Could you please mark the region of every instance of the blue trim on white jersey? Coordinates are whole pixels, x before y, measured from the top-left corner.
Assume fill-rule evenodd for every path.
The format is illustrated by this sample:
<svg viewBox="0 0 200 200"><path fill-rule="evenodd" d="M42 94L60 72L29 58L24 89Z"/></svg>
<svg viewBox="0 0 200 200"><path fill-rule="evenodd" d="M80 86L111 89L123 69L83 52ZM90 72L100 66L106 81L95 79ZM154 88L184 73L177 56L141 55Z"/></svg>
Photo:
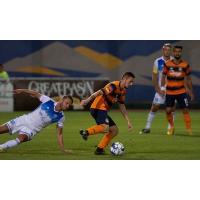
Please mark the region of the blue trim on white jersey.
<svg viewBox="0 0 200 200"><path fill-rule="evenodd" d="M41 110L45 111L48 116L51 120L52 123L58 122L60 119L64 117L64 116L63 112L57 112L54 110L55 104L55 102L51 100L50 100L46 102L41 104Z"/></svg>
<svg viewBox="0 0 200 200"><path fill-rule="evenodd" d="M163 71L165 60L163 58L159 58L161 59L158 59L157 64L158 62L158 71L161 72Z"/></svg>

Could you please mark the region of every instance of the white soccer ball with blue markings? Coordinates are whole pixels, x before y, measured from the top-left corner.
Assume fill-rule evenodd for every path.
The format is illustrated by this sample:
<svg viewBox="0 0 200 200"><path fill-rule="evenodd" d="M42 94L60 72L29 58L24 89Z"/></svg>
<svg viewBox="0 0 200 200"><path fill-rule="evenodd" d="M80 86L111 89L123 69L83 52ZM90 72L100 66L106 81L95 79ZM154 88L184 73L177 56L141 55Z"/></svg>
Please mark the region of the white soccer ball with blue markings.
<svg viewBox="0 0 200 200"><path fill-rule="evenodd" d="M119 142L115 142L111 145L110 150L111 154L116 155L122 155L123 154L125 149L123 144Z"/></svg>

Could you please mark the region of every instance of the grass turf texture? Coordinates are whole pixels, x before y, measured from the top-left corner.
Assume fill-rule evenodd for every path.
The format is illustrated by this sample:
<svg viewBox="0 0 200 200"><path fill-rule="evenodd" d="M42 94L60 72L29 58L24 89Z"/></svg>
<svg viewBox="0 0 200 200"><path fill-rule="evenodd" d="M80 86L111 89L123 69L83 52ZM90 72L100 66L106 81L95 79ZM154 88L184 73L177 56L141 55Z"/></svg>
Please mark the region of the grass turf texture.
<svg viewBox="0 0 200 200"><path fill-rule="evenodd" d="M103 159L107 160L118 159L126 160L130 159L139 160L153 159L162 160L179 160L200 159L200 111L191 111L193 127L193 135L189 137L185 131L183 119L181 112L176 112L175 121L175 136L170 136L166 135L166 131L167 123L165 117L164 111L159 112L156 116L152 126L151 134L145 135L139 135L139 131L143 128L146 122L148 111L129 111L130 117L134 125L134 132L128 132L126 122L120 113L112 110L109 114L117 124L119 128L119 135L112 141L118 141L124 144L125 148L125 153L121 156L115 156L111 155L108 147L106 150L107 155L99 156L94 155L95 146L96 146L102 137L102 134L89 137L88 141L83 141L79 134L79 130L82 128L87 128L95 123L88 112L67 112L64 131L64 141L66 149L72 149L74 153L70 154L62 153L59 149L57 143L55 124L43 129L31 142L24 143L13 149L11 149L6 152L0 153L0 160L92 160ZM2 124L14 118L25 113L22 112L15 112L13 113L0 113L0 123ZM7 134L0 135L0 144L17 136L11 136Z"/></svg>

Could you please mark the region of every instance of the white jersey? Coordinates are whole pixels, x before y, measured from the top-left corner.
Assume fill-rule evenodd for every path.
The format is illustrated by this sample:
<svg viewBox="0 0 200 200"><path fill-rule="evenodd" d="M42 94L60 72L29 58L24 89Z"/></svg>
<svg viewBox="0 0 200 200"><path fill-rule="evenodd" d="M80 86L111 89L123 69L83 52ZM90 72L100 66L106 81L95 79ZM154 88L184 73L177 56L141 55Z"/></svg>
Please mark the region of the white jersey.
<svg viewBox="0 0 200 200"><path fill-rule="evenodd" d="M40 98L41 103L37 109L30 113L19 117L8 122L7 124L10 131L12 133L20 132L28 134L32 136L39 132L41 129L53 123L57 123L58 127L63 127L64 117L64 112L58 112L54 109L57 103L52 99L47 96L43 95Z"/></svg>
<svg viewBox="0 0 200 200"><path fill-rule="evenodd" d="M23 116L25 121L30 128L35 130L38 132L43 128L53 123L57 123L59 127L63 127L64 117L64 113L62 112L57 112L55 109L55 107L57 103L52 99L47 96L43 95L40 97L40 101L42 102L39 107L32 112L28 114Z"/></svg>
<svg viewBox="0 0 200 200"><path fill-rule="evenodd" d="M153 69L153 73L158 74L158 84L161 88L162 71L163 73L164 64L166 61L163 56L158 58L157 58L154 63ZM172 59L172 57L169 58Z"/></svg>

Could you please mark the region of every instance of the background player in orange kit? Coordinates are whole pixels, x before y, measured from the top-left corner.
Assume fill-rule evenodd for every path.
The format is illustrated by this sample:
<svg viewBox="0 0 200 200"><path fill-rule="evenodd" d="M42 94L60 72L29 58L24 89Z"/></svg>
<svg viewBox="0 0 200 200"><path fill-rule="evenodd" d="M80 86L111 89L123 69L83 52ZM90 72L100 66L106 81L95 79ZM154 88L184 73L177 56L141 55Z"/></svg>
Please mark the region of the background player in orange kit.
<svg viewBox="0 0 200 200"><path fill-rule="evenodd" d="M104 136L98 145L96 149L95 154L98 155L104 154L104 150L105 148L113 138L114 137L118 134L118 128L114 121L112 119L107 113L107 112L111 107L113 104L117 103L119 104L119 108L121 112L127 121L129 130L132 130L133 127L131 122L128 116L126 108L124 102L125 104L125 99L126 89L134 84L134 80L135 76L132 72L127 72L121 77L123 78L119 81L115 81L111 82L104 87L103 89L99 90L91 95L90 97L85 100L81 100L81 105L86 105L93 100L94 100L90 108L90 112L92 116L95 120L97 125L95 125L85 130L81 130L80 133L85 141L86 140L87 140L89 135L93 135L101 133L104 133Z"/></svg>
<svg viewBox="0 0 200 200"><path fill-rule="evenodd" d="M188 63L181 58L183 46L174 46L173 50L174 58L171 60L167 61L164 65L163 75L162 80L162 86L163 88L166 84L166 111L168 122L170 123L171 127L168 131L167 135L172 135L174 132L174 123L172 114L172 110L176 99L183 112L186 129L189 135L192 135L191 118L189 112L189 107L188 94L193 101L194 97L192 89L192 83L190 75L191 73L191 69ZM164 92L163 90L163 94L164 96Z"/></svg>

